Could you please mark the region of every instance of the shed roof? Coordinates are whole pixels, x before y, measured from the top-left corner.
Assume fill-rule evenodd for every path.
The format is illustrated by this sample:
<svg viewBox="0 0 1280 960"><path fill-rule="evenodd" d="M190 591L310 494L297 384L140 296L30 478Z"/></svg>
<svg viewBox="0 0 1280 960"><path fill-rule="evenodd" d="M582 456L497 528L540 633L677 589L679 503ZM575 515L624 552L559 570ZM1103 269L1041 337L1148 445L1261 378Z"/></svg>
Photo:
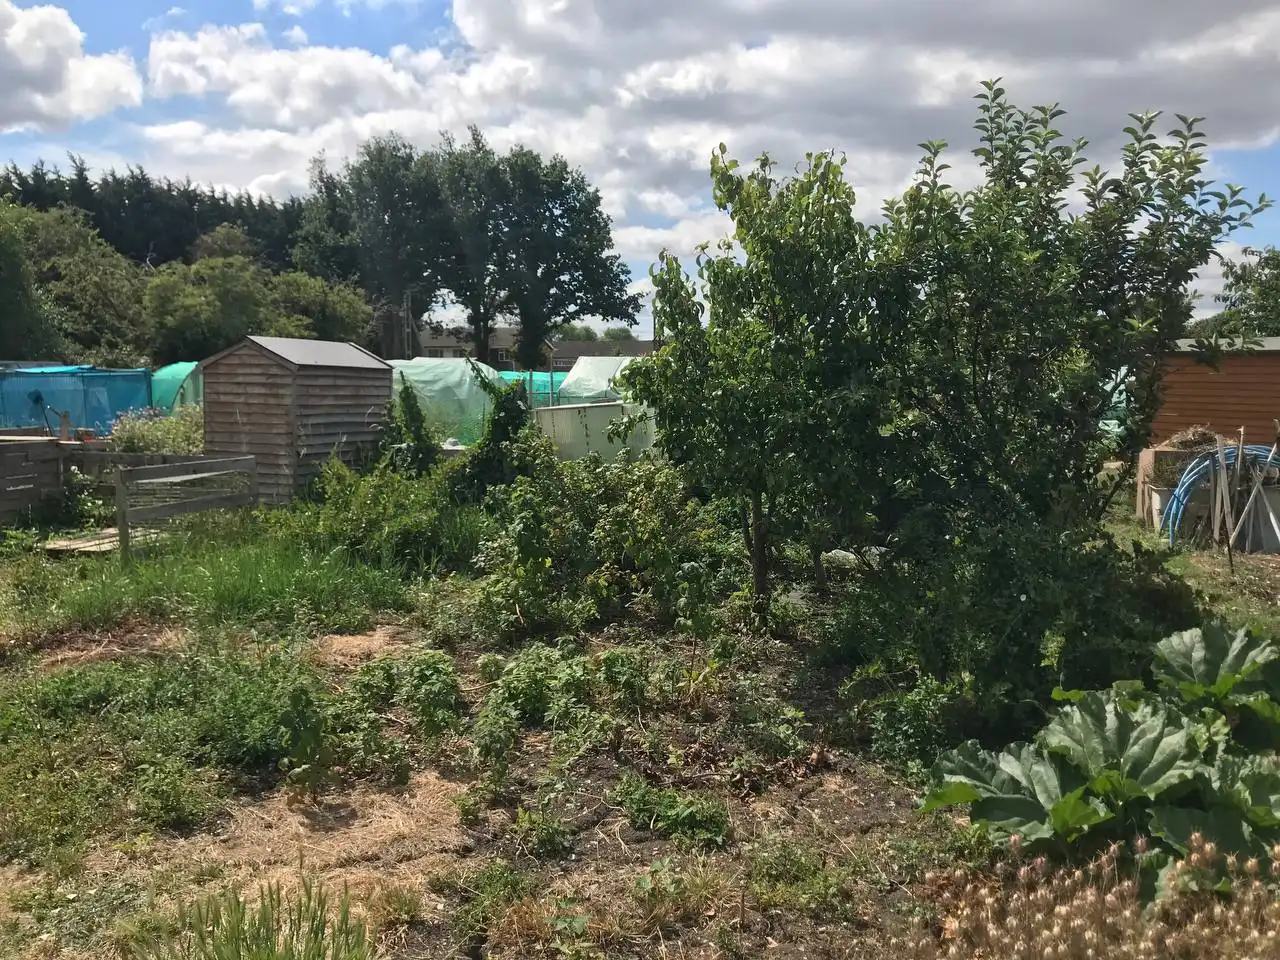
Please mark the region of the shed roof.
<svg viewBox="0 0 1280 960"><path fill-rule="evenodd" d="M259 336L249 336L245 340L202 361L202 367L211 364L247 342L274 355L292 366L380 370L389 370L390 366L372 353L352 343L306 339Z"/></svg>
<svg viewBox="0 0 1280 960"><path fill-rule="evenodd" d="M388 364L368 351L352 343L294 338L251 336L249 340L289 362L298 366L342 367L370 369L390 369Z"/></svg>
<svg viewBox="0 0 1280 960"><path fill-rule="evenodd" d="M1265 337L1258 340L1249 352L1259 352L1263 353L1280 352L1280 337ZM1177 347L1180 352L1188 352L1194 349L1197 340L1193 338L1177 340ZM1230 351L1238 347L1237 341L1230 338L1223 338L1220 343L1223 350Z"/></svg>

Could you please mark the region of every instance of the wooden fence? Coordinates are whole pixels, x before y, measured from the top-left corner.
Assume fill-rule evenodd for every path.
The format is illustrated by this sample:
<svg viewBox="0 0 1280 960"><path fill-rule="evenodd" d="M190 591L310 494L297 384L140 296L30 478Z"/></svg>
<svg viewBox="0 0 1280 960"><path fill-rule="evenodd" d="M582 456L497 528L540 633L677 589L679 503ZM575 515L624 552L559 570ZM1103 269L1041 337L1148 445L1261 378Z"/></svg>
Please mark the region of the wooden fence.
<svg viewBox="0 0 1280 960"><path fill-rule="evenodd" d="M54 543L59 550L100 552L120 547L126 558L137 529L148 528L149 534L162 521L207 510L253 505L258 502L257 468L255 458L121 453L107 450L103 442L70 442L47 438L31 439L6 436L0 439L0 526L20 522L65 489L75 469L83 476L90 489L104 500L114 503L117 526L95 535Z"/></svg>
<svg viewBox="0 0 1280 960"><path fill-rule="evenodd" d="M46 439L19 439L0 442L0 524L13 523L29 511L38 507L42 501L64 487L65 454L58 441Z"/></svg>
<svg viewBox="0 0 1280 960"><path fill-rule="evenodd" d="M256 505L259 497L255 457L221 458L203 458L176 463L117 467L115 477L116 530L122 558L128 559L134 528L202 511Z"/></svg>

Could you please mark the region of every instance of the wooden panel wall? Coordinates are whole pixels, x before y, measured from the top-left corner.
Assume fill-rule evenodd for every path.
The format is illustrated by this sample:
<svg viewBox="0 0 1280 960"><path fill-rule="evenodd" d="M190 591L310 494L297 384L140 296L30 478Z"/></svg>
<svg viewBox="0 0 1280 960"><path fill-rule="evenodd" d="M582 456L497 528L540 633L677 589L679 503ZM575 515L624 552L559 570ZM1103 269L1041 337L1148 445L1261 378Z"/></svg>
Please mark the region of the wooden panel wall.
<svg viewBox="0 0 1280 960"><path fill-rule="evenodd" d="M39 505L44 498L59 491L63 485L62 468L62 452L56 440L19 440L0 442L0 524L16 523L26 511Z"/></svg>
<svg viewBox="0 0 1280 960"><path fill-rule="evenodd" d="M294 490L294 454L293 373L289 366L245 342L203 369L205 454L227 457L249 455L256 457L259 488L263 502L285 502L292 497Z"/></svg>
<svg viewBox="0 0 1280 960"><path fill-rule="evenodd" d="M1235 435L1242 425L1245 429L1245 442L1270 445L1276 436L1273 420L1280 419L1280 352L1262 352L1249 355L1224 357L1216 369L1196 362L1191 356L1177 355L1168 361L1162 383L1163 402L1153 424L1152 445L1161 444L1182 430L1195 425L1203 425L1230 437Z"/></svg>
<svg viewBox="0 0 1280 960"><path fill-rule="evenodd" d="M373 370L329 368L302 368L297 373L297 481L300 486L310 482L336 450L344 461L350 463L372 450L392 396L392 373L389 369Z"/></svg>

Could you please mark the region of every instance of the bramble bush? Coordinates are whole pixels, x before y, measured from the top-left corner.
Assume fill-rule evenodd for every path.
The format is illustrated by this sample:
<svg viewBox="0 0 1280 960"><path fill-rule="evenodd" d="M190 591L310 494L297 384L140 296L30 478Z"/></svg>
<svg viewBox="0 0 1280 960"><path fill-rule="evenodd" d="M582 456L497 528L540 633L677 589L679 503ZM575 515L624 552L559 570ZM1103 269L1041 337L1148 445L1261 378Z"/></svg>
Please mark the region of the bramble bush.
<svg viewBox="0 0 1280 960"><path fill-rule="evenodd" d="M707 521L676 468L644 457L632 462L623 455L610 462L594 456L577 461L559 461L548 438L529 432L513 445L513 458L521 472L511 484L493 489L488 503L499 532L482 546L480 565L490 575L481 591L480 616L499 636L542 635L577 629L588 623L614 619L627 610L655 615L661 622L676 623L683 598L693 592L700 605L713 601L708 588L703 544L708 538Z"/></svg>

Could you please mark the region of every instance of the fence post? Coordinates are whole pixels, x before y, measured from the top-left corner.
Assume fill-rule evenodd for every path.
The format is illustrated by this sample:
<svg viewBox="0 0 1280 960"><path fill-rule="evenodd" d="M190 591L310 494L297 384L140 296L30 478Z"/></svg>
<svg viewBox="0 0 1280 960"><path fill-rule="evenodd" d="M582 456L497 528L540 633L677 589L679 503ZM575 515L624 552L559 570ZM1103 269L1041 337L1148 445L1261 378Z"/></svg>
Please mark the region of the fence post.
<svg viewBox="0 0 1280 960"><path fill-rule="evenodd" d="M124 467L118 467L116 471L115 497L116 503L116 525L121 558L123 564L128 564L130 560L130 541L128 525L128 491Z"/></svg>

